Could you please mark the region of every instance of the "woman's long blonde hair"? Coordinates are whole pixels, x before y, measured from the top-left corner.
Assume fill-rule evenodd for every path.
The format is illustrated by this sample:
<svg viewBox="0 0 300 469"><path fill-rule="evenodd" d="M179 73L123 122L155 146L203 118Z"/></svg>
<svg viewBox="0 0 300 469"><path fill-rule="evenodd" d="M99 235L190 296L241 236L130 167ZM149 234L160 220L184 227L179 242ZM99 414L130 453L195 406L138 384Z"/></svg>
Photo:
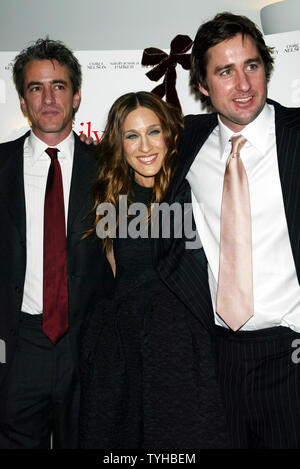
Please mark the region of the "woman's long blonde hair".
<svg viewBox="0 0 300 469"><path fill-rule="evenodd" d="M150 92L140 91L125 94L116 100L109 111L108 118L103 138L98 146L98 174L93 188L94 198L94 205L95 219L93 227L88 234L94 233L98 222L102 217L96 214L97 206L101 203L112 203L117 209L119 200L119 196L126 194L130 203L132 195L132 170L126 160L123 149L123 124L128 114L139 107L145 107L154 112L159 119L167 148L167 152L160 170L154 177L153 198L152 202L158 203L162 201L166 193L175 164L178 151L178 141L179 135L183 127L183 116L177 109L161 100L160 98ZM112 244L112 240L109 236L103 240L103 247L105 251L110 251Z"/></svg>

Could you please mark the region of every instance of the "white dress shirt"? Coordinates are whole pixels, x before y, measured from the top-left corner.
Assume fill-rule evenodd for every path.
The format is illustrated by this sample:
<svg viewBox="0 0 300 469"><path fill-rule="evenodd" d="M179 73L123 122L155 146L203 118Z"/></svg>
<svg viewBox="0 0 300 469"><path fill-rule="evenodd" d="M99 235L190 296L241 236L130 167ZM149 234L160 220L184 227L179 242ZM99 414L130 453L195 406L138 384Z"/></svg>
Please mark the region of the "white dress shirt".
<svg viewBox="0 0 300 469"><path fill-rule="evenodd" d="M245 127L241 133L247 140L241 151L241 157L248 177L251 209L254 304L254 315L240 330L255 330L282 325L300 332L300 290L289 238L279 174L275 132L275 115L273 106L266 104L263 110L256 119ZM218 119L219 123L200 150L187 175L192 191L192 202L196 226L208 260L208 271L210 291L215 312L219 261L220 222L223 182L226 162L231 149L230 137L234 134ZM215 324L227 327L220 317L215 313Z"/></svg>
<svg viewBox="0 0 300 469"><path fill-rule="evenodd" d="M50 146L38 139L32 131L24 143L24 180L25 196L26 218L26 233L27 255L25 281L22 307L22 311L31 314L41 314L43 303L43 257L44 215L44 204L46 185L49 167L51 161L50 156L44 152ZM63 185L66 228L73 161L74 149L74 136L72 131L67 138L54 147L59 149L58 158L61 168Z"/></svg>

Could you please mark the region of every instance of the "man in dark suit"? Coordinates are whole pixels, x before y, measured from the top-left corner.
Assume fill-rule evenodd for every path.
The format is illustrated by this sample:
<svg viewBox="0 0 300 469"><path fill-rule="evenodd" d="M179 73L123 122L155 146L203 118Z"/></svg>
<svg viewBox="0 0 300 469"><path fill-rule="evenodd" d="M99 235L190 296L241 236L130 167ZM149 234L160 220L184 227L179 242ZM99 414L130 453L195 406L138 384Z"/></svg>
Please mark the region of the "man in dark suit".
<svg viewBox="0 0 300 469"><path fill-rule="evenodd" d="M186 249L184 239L159 240L157 244L158 268L163 279L187 304L196 318L214 337L217 374L227 413L229 427L235 448L300 448L300 375L294 348L299 342L300 324L300 199L299 194L300 156L300 109L289 109L267 99L267 85L273 66L272 55L257 27L248 18L223 12L200 27L195 38L192 54L191 83L203 101L217 112L205 115L187 116L181 146L181 157L167 199L170 203L177 201L191 202L196 226L203 248ZM234 159L240 172L236 177L234 189L232 180ZM250 215L245 217L246 209L250 205ZM228 193L232 200L227 207ZM236 230L241 219L244 223Z"/></svg>
<svg viewBox="0 0 300 469"><path fill-rule="evenodd" d="M89 305L96 301L102 291L103 270L106 264L98 240L81 238L94 222L90 212L93 205L91 187L96 171L95 157L92 149L83 144L72 131L72 120L80 103L81 67L71 51L58 41L40 39L17 56L14 63L13 74L22 110L31 123L31 130L19 139L0 145L0 215L1 219L0 238L0 336L5 345L5 362L0 364L0 448L50 448L51 434L54 448L78 448L79 391L78 360L78 343L81 324Z"/></svg>

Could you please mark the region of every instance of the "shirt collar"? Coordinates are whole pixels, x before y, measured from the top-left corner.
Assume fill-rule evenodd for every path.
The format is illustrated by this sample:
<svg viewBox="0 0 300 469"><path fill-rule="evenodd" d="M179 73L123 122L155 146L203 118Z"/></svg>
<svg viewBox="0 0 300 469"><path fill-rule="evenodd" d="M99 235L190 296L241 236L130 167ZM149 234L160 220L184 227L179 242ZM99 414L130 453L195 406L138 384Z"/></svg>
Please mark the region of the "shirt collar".
<svg viewBox="0 0 300 469"><path fill-rule="evenodd" d="M44 159L49 158L45 152L45 150L50 147L46 143L41 140L31 131L28 140L28 147L29 155L31 155L32 160L32 164L34 164L40 159ZM72 161L74 153L74 146L75 144L73 131L71 131L69 135L62 141L54 147L59 149L58 158L61 159L67 159Z"/></svg>
<svg viewBox="0 0 300 469"><path fill-rule="evenodd" d="M228 157L228 148L230 151L231 145L229 141L232 136L242 134L246 140L258 150L261 155L265 154L267 147L269 134L273 123L274 126L274 107L266 103L260 114L239 133L235 134L223 123L218 114L220 147L220 160L224 157Z"/></svg>

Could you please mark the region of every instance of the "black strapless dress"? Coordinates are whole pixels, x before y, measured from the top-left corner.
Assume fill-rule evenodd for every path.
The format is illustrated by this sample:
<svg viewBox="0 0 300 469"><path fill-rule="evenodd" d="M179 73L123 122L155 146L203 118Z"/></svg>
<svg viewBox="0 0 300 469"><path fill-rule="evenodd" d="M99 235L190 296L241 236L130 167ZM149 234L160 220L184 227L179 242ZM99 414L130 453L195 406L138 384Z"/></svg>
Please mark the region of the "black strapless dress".
<svg viewBox="0 0 300 469"><path fill-rule="evenodd" d="M150 238L119 238L113 241L117 268L116 287L113 296L102 300L89 315L83 330L80 357L81 381L80 442L81 448L122 449L150 448L161 449L225 448L229 446L222 404L215 376L215 367L210 336L201 326L183 304L159 279L152 262L152 243ZM153 191L134 184L135 201L150 203Z"/></svg>

